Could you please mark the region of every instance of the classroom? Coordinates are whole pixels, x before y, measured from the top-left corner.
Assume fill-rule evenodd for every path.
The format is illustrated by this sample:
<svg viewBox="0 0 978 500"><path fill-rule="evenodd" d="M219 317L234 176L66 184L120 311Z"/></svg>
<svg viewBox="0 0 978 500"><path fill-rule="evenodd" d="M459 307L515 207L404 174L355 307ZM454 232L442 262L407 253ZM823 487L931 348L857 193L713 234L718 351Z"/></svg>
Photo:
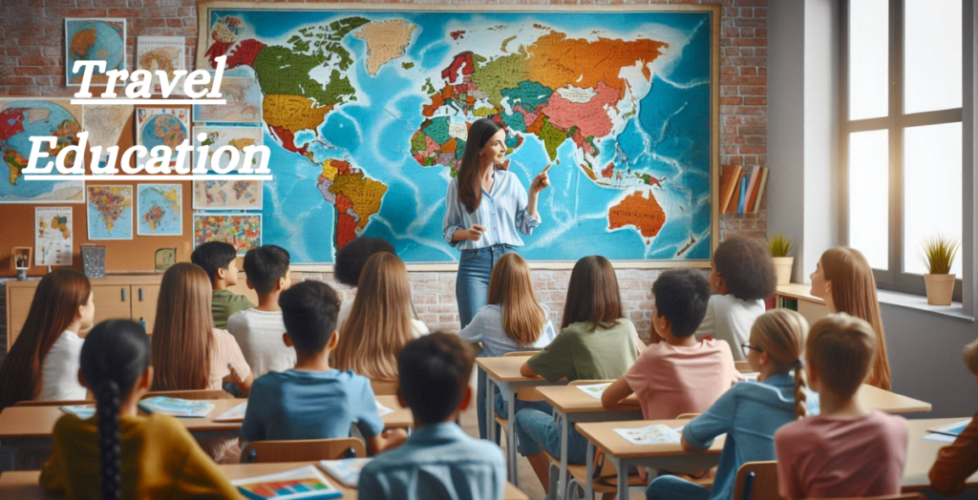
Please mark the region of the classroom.
<svg viewBox="0 0 978 500"><path fill-rule="evenodd" d="M978 74L978 0L58 0L0 0L0 499L527 500L933 500L978 497Z"/></svg>

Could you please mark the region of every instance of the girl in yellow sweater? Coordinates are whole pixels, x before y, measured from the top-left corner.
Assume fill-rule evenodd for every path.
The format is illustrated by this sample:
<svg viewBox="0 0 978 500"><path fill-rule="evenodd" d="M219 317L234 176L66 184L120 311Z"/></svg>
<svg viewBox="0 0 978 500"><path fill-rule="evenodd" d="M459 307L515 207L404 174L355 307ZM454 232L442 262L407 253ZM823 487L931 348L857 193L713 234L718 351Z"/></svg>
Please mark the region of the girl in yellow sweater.
<svg viewBox="0 0 978 500"><path fill-rule="evenodd" d="M96 325L88 335L81 351L79 381L96 396L96 415L84 420L68 413L57 421L53 433L54 449L51 459L45 464L40 478L41 486L46 492L63 494L69 499L85 500L131 498L149 499L184 498L239 499L239 494L181 424L171 417L162 415L138 416L137 403L152 385L153 369L150 365L150 341L140 324L125 320L111 320Z"/></svg>

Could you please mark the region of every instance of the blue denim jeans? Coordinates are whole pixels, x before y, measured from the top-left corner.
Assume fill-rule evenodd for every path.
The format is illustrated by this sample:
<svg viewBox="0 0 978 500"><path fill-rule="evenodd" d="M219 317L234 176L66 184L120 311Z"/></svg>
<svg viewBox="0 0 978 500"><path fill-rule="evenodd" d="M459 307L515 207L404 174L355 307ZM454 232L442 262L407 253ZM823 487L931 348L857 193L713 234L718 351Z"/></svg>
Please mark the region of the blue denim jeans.
<svg viewBox="0 0 978 500"><path fill-rule="evenodd" d="M457 275L456 292L461 328L465 328L481 307L486 305L490 277L495 264L502 255L509 252L515 251L515 247L508 245L495 245L493 246L479 249L462 251Z"/></svg>
<svg viewBox="0 0 978 500"><path fill-rule="evenodd" d="M709 500L711 492L711 490L704 487L673 476L660 476L652 481L648 487L646 493L646 500Z"/></svg>
<svg viewBox="0 0 978 500"><path fill-rule="evenodd" d="M517 451L524 456L535 455L546 451L559 459L561 444L560 427L551 414L535 409L529 408L520 410L516 415L515 422L511 425L515 430L517 441ZM569 464L585 464L587 453L587 439L579 433L571 426L568 433L567 460Z"/></svg>

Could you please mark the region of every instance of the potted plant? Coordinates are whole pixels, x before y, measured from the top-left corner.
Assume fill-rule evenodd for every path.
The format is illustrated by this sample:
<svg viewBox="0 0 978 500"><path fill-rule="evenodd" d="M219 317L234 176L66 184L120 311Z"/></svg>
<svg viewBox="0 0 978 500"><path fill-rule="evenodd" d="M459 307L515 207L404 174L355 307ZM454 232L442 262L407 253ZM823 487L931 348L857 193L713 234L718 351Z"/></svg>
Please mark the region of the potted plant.
<svg viewBox="0 0 978 500"><path fill-rule="evenodd" d="M923 249L921 256L930 271L924 276L928 305L951 305L955 281L955 275L950 273L951 267L960 246L959 242L951 238L939 235L924 242Z"/></svg>
<svg viewBox="0 0 978 500"><path fill-rule="evenodd" d="M784 239L780 231L775 238L770 239L767 243L768 248L771 253L776 270L778 286L790 284L794 258L788 255L792 248L792 238Z"/></svg>

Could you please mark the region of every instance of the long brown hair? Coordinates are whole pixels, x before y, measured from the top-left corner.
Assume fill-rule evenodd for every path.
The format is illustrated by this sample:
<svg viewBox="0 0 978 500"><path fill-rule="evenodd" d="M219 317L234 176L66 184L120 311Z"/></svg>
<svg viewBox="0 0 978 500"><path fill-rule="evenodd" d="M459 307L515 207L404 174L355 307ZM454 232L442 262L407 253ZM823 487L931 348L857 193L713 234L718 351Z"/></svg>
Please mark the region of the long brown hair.
<svg viewBox="0 0 978 500"><path fill-rule="evenodd" d="M616 275L612 264L603 256L594 255L581 258L574 266L570 279L561 325L562 329L575 322L587 322L592 331L598 327L609 328L618 324L618 319L623 317L620 293Z"/></svg>
<svg viewBox="0 0 978 500"><path fill-rule="evenodd" d="M871 371L874 355L877 349L876 335L869 322L844 313L830 315L818 321L811 327L806 344L806 358L811 365L817 369L822 385L840 396L852 396L866 380Z"/></svg>
<svg viewBox="0 0 978 500"><path fill-rule="evenodd" d="M152 364L155 369L153 389L158 391L206 389L209 383L211 354L213 348L214 328L211 309L212 293L210 278L200 266L189 263L177 263L170 267L163 276L157 304L157 312L152 333Z"/></svg>
<svg viewBox="0 0 978 500"><path fill-rule="evenodd" d="M372 256L364 266L357 288L357 293L348 320L344 323L333 358L339 370L352 370L368 378L378 380L398 380L397 356L403 347L414 338L412 321L414 309L406 266L401 259L392 253L382 252Z"/></svg>
<svg viewBox="0 0 978 500"><path fill-rule="evenodd" d="M519 254L512 252L503 255L494 266L489 283L487 303L499 305L503 316L503 329L506 335L521 347L532 346L540 337L547 321L547 315L540 305L533 287L529 265Z"/></svg>
<svg viewBox="0 0 978 500"><path fill-rule="evenodd" d="M480 205L482 192L481 181L481 163L479 159L480 152L497 132L504 129L502 125L489 118L482 118L473 123L468 132L468 138L459 167L457 179L459 200L463 203L469 213L475 212Z"/></svg>
<svg viewBox="0 0 978 500"><path fill-rule="evenodd" d="M786 374L794 369L794 389L795 415L796 419L803 418L807 415L807 394L805 390L807 384L802 367L803 353L805 339L809 326L805 318L798 312L786 309L774 309L758 317L750 330L750 342L752 346L760 349L767 354L774 363L778 374Z"/></svg>
<svg viewBox="0 0 978 500"><path fill-rule="evenodd" d="M876 356L867 383L885 390L891 390L892 382L884 331L874 275L871 267L862 253L855 249L844 247L834 247L823 253L820 261L825 279L831 283L832 300L837 310L862 319L868 322L876 334Z"/></svg>
<svg viewBox="0 0 978 500"><path fill-rule="evenodd" d="M42 371L44 359L53 345L74 320L80 306L86 305L91 294L91 286L87 277L81 273L70 269L59 269L45 276L38 285L27 316L20 333L0 369L0 410L24 400L31 400L39 396L42 386Z"/></svg>

